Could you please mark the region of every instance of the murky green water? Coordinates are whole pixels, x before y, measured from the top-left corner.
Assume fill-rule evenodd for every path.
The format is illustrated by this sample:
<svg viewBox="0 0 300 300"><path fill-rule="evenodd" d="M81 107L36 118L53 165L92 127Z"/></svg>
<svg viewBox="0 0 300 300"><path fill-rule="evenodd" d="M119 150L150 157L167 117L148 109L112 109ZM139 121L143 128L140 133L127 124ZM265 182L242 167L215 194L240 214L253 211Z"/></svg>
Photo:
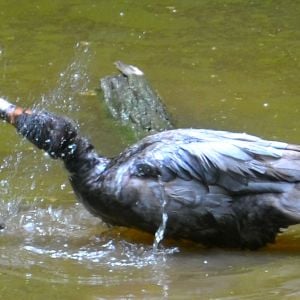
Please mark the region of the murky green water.
<svg viewBox="0 0 300 300"><path fill-rule="evenodd" d="M215 1L208 0L196 1L116 1L6 1L0 0L0 94L28 106L37 105L72 117L80 123L82 132L90 138L98 149L107 155L115 155L133 139L109 117L99 97L91 92L98 86L99 78L115 72L112 62L118 60L137 65L145 71L153 85L158 89L179 127L196 127L243 131L269 138L299 143L300 51L300 4L296 1L249 1L237 0ZM277 245L255 252L232 251L217 249L204 249L199 246L166 244L155 254L152 249L152 237L119 229L110 229L87 213L80 205L76 204L61 163L50 160L17 136L12 128L3 123L0 132L0 201L1 215L8 227L0 233L0 299L142 299L262 299L299 299L300 227L290 228L278 241Z"/></svg>

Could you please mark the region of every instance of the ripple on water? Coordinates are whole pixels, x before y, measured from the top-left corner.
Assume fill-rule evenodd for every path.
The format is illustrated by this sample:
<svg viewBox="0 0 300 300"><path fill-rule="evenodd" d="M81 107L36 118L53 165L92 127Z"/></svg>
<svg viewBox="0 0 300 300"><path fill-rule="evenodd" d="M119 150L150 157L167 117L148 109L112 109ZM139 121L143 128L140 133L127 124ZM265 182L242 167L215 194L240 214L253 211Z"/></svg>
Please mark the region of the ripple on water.
<svg viewBox="0 0 300 300"><path fill-rule="evenodd" d="M50 206L44 209L38 204L34 207L20 207L6 219L6 228L0 233L0 245L2 253L0 260L0 266L15 270L15 275L24 276L24 269L34 269L32 277L40 280L53 282L58 280L71 281L76 281L87 284L95 284L103 281L103 275L118 271L123 272L129 268L139 269L147 267L160 266L165 263L169 255L178 252L178 248L172 247L161 247L154 251L151 244L143 244L129 241L118 236L97 218L91 216L79 203L63 208ZM78 277L71 274L80 274ZM75 272L70 272L70 268Z"/></svg>

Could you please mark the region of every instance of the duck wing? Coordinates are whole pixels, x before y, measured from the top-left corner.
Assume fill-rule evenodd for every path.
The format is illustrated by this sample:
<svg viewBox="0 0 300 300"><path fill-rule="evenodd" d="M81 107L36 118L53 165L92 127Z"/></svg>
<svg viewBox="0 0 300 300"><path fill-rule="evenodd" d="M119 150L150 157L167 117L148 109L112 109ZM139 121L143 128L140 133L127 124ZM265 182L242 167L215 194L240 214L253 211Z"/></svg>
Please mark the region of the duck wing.
<svg viewBox="0 0 300 300"><path fill-rule="evenodd" d="M140 145L145 147L139 151L132 163L132 173L141 176L149 176L160 175L163 181L167 181L177 177L186 180L196 180L208 186L217 185L233 193L258 192L283 192L291 183L300 181L300 146L280 142L264 140L251 135L221 131L185 129L187 130L175 130L161 133L145 139Z"/></svg>

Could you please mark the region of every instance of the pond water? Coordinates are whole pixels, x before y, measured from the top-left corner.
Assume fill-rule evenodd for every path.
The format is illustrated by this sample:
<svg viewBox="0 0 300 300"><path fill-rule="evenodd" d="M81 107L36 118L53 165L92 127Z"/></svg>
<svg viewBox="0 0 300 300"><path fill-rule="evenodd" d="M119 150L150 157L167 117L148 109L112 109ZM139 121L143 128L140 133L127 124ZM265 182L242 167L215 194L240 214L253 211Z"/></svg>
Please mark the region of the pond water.
<svg viewBox="0 0 300 300"><path fill-rule="evenodd" d="M197 127L241 131L290 142L299 142L300 48L300 5L298 1L261 0L143 1L66 0L62 1L0 1L0 94L27 107L36 106L67 115L77 121L83 134L89 137L100 152L111 157L133 142L133 137L109 117L97 90L100 77L115 73L113 62L119 60L139 66L163 98L178 127ZM99 220L89 215L76 201L60 162L51 160L17 135L13 129L3 122L0 134L0 214L7 227L0 232L0 299L169 299L283 299L300 299L300 227L295 226L279 237L276 244L255 252L204 248L196 244L164 242L155 252L152 236L122 228L110 228Z"/></svg>

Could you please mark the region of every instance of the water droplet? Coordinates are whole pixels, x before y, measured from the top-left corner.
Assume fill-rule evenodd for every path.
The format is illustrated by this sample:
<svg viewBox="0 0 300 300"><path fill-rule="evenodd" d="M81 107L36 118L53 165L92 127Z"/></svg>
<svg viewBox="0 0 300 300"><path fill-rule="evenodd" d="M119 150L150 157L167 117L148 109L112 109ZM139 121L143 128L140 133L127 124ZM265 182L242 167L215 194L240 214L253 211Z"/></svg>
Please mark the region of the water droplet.
<svg viewBox="0 0 300 300"><path fill-rule="evenodd" d="M155 234L155 237L153 245L153 249L156 251L160 242L162 241L164 236L168 218L168 216L165 210L165 207L167 203L167 199L166 199L164 187L160 177L158 177L158 180L161 197L162 213L162 220L160 225Z"/></svg>
<svg viewBox="0 0 300 300"><path fill-rule="evenodd" d="M31 222L26 224L22 227L28 232L34 232L35 230L35 224Z"/></svg>

